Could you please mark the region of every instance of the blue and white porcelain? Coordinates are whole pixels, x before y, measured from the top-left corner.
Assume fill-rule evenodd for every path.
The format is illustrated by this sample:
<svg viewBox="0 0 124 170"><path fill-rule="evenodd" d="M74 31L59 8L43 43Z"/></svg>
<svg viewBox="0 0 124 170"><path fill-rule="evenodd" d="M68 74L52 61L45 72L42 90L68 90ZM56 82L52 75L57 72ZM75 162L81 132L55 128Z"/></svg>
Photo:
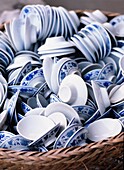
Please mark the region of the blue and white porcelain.
<svg viewBox="0 0 124 170"><path fill-rule="evenodd" d="M14 84L15 80L21 69L21 66L20 68L14 69L11 70L8 75L8 86L10 86Z"/></svg>
<svg viewBox="0 0 124 170"><path fill-rule="evenodd" d="M79 122L74 118L76 117L72 118L68 123L68 126L70 126L74 124L79 124Z"/></svg>
<svg viewBox="0 0 124 170"><path fill-rule="evenodd" d="M86 46L86 45L82 40L81 36L76 34L72 37L71 38L72 42L74 43L77 48L78 48L88 61L93 62L93 59L90 53L89 52L89 51Z"/></svg>
<svg viewBox="0 0 124 170"><path fill-rule="evenodd" d="M119 112L117 113L122 117L124 117L124 109Z"/></svg>
<svg viewBox="0 0 124 170"><path fill-rule="evenodd" d="M94 45L91 39L87 36L87 32L83 29L82 29L76 34L78 35L77 38L79 35L82 39L79 39L83 41L81 41L83 46L85 47L88 52L89 52L90 56L95 63L97 61L99 57L98 58L98 54L99 56L98 51Z"/></svg>
<svg viewBox="0 0 124 170"><path fill-rule="evenodd" d="M95 110L97 110L97 106L95 100L92 100L88 98L87 103L85 103L89 106L90 106Z"/></svg>
<svg viewBox="0 0 124 170"><path fill-rule="evenodd" d="M15 92L20 91L20 96L23 96L21 97L27 98L33 96L35 92L36 93L37 92L37 88L29 86L13 85L11 86L8 87L8 88L12 94L17 93Z"/></svg>
<svg viewBox="0 0 124 170"><path fill-rule="evenodd" d="M69 51L71 47L75 47L74 46L71 42L65 40L63 36L59 36L57 37L51 37L47 38L45 44L41 46L38 50L40 52L41 50L41 54L45 54L50 53L48 54L52 53L56 53L58 49L58 52L62 53L63 50L64 52L64 48L66 53L67 48Z"/></svg>
<svg viewBox="0 0 124 170"><path fill-rule="evenodd" d="M25 75L31 71L32 67L31 62L26 63L24 66L23 66L18 74L15 79L13 83L13 85L20 84L21 81Z"/></svg>
<svg viewBox="0 0 124 170"><path fill-rule="evenodd" d="M60 59L56 64L55 62L53 68L52 66L51 79L51 91L55 93L56 95L58 92L59 85L58 78L58 73L60 69L62 64L71 59L69 58L64 58Z"/></svg>
<svg viewBox="0 0 124 170"><path fill-rule="evenodd" d="M122 111L124 108L124 101L119 102L114 104L111 104L112 109L114 109L118 112Z"/></svg>
<svg viewBox="0 0 124 170"><path fill-rule="evenodd" d="M46 147L44 146L40 146L39 148L38 146L38 151L41 152L47 152L48 151Z"/></svg>
<svg viewBox="0 0 124 170"><path fill-rule="evenodd" d="M122 28L124 24L124 15L120 15L118 16L117 16L110 20L110 24L112 25L114 30L114 34L118 37L123 37L123 29Z"/></svg>
<svg viewBox="0 0 124 170"><path fill-rule="evenodd" d="M12 133L7 131L0 131L0 145L6 140L14 136L16 136Z"/></svg>
<svg viewBox="0 0 124 170"><path fill-rule="evenodd" d="M61 35L65 36L66 39L70 34L71 37L74 32L77 32L77 28L79 25L79 20L75 13L74 12L69 13L67 10L62 7L51 7L48 5L45 6L41 5L34 5L36 6L27 5L21 10L20 17L22 19L25 21L28 17L31 25L36 26L36 30L35 34L37 34L38 39L42 39L43 41L46 37L50 37ZM65 20L65 23L63 23L63 20ZM42 24L46 26L42 27ZM56 33L55 30L55 25L56 27ZM58 16L57 18L55 17ZM59 25L62 24L61 26Z"/></svg>
<svg viewBox="0 0 124 170"><path fill-rule="evenodd" d="M54 62L52 58L48 57L46 57L45 59L44 57L43 64L43 71L45 80L47 83L50 89L51 89L51 75L52 69ZM49 68L49 69L46 68L50 67Z"/></svg>
<svg viewBox="0 0 124 170"><path fill-rule="evenodd" d="M22 79L21 84L23 86L29 86L34 87L41 83L44 83L45 82L43 73L43 69L36 69L34 70L33 70L30 72Z"/></svg>
<svg viewBox="0 0 124 170"><path fill-rule="evenodd" d="M58 102L62 102L60 98L55 94L52 93L50 96L50 103Z"/></svg>
<svg viewBox="0 0 124 170"><path fill-rule="evenodd" d="M81 106L74 106L72 107L76 110L80 117L80 119L85 121L89 119L91 117L93 117L91 116L95 113L95 109L92 107L87 105L83 105Z"/></svg>
<svg viewBox="0 0 124 170"><path fill-rule="evenodd" d="M14 57L14 52L13 49L11 48L11 45L9 44L10 42L7 41L4 41L3 37L5 33L3 33L3 36L0 36L1 37L0 42L1 44L0 44L0 48L1 48L6 51L6 52L10 54L9 57L10 57L9 59L9 62L11 63L11 61L13 60ZM10 56L11 56L11 57Z"/></svg>
<svg viewBox="0 0 124 170"><path fill-rule="evenodd" d="M64 131L63 130L57 138L54 144L53 148L56 149L64 147L66 143L69 139L77 130L81 128L81 126L77 124L72 124L74 125L68 126Z"/></svg>
<svg viewBox="0 0 124 170"><path fill-rule="evenodd" d="M16 105L20 91L17 91L11 98L9 101L9 104L7 108L7 120L6 124L9 125L12 123L13 116Z"/></svg>
<svg viewBox="0 0 124 170"><path fill-rule="evenodd" d="M124 15L120 15L118 16L117 16L110 20L110 22L113 26L117 26L115 25L118 24L120 22L124 21Z"/></svg>
<svg viewBox="0 0 124 170"><path fill-rule="evenodd" d="M71 61L67 61L62 65L61 66L61 67L58 72L58 76L57 74L58 78L58 83L61 84L62 80L68 75L73 73L79 75L80 75L80 72L78 71L78 67L77 63L73 60L69 60Z"/></svg>
<svg viewBox="0 0 124 170"><path fill-rule="evenodd" d="M29 62L31 62L32 67L41 67L42 66L41 61L34 60L30 55L18 55L20 56L16 56L13 61L6 69L8 71L12 71L14 69L20 68L27 64Z"/></svg>
<svg viewBox="0 0 124 170"><path fill-rule="evenodd" d="M95 81L99 86L108 88L109 86L113 84L113 82L108 80L104 80L106 79L102 80L95 80Z"/></svg>
<svg viewBox="0 0 124 170"><path fill-rule="evenodd" d="M122 48L123 50L124 48L124 40L119 40L117 41L118 43L118 47Z"/></svg>
<svg viewBox="0 0 124 170"><path fill-rule="evenodd" d="M40 115L32 115L24 117L21 121L18 122L17 126L17 130L20 135L29 140L37 140L39 137L44 135L55 126L55 124L52 120L47 117Z"/></svg>
<svg viewBox="0 0 124 170"><path fill-rule="evenodd" d="M24 113L25 114L31 110L32 110L32 108L24 102L21 102L21 108Z"/></svg>
<svg viewBox="0 0 124 170"><path fill-rule="evenodd" d="M91 81L92 86L95 99L96 103L101 115L105 112L106 108L108 108L109 107L111 102L110 101L108 93L106 88L104 87L100 87L95 81Z"/></svg>
<svg viewBox="0 0 124 170"><path fill-rule="evenodd" d="M0 82L0 107L2 107L4 101L5 101L7 94L7 85L6 84L2 84L2 82Z"/></svg>
<svg viewBox="0 0 124 170"><path fill-rule="evenodd" d="M49 88L46 82L45 81L42 85L42 83L38 84L38 85L37 89L38 88L37 90L33 95L35 98L37 94L41 94L42 95L47 99L48 99L52 92Z"/></svg>
<svg viewBox="0 0 124 170"><path fill-rule="evenodd" d="M25 117L21 114L19 113L18 112L17 117L18 122Z"/></svg>
<svg viewBox="0 0 124 170"><path fill-rule="evenodd" d="M14 150L18 150L18 151L24 148L25 147L27 147L30 142L30 141L23 138L23 137L19 135L15 135L11 137L2 142L0 147L2 148Z"/></svg>
<svg viewBox="0 0 124 170"><path fill-rule="evenodd" d="M102 68L102 66L98 63L96 63L94 64L91 63L87 65L81 70L81 74L82 76L91 71L96 70L96 74L97 74L97 70L101 70Z"/></svg>
<svg viewBox="0 0 124 170"><path fill-rule="evenodd" d="M110 37L108 33L100 23L95 23L95 22L91 24L99 31L102 36L106 46L106 51L105 56L108 56L110 54L112 46Z"/></svg>
<svg viewBox="0 0 124 170"><path fill-rule="evenodd" d="M0 131L0 141L1 147L19 151L35 151L46 152L51 149L64 147L77 146L82 146L92 141L98 141L105 138L100 137L109 137L117 134L124 130L123 126L124 108L124 45L124 32L123 28L124 24L124 15L120 15L109 21L108 19L101 11L97 10L90 12L85 11L82 16L77 15L74 11L68 11L62 7L51 7L48 5L44 6L40 5L27 5L23 7L18 18L13 19L8 23L4 23L5 31L0 33ZM104 131L107 123L103 123L105 119L112 119L109 123L106 131ZM94 126L96 130L90 129L91 125L97 122L102 122ZM91 130L88 135L89 139L87 141L87 129ZM114 129L110 135L110 128ZM115 129L114 126L117 123L118 125ZM21 134L16 136L13 134Z"/></svg>
<svg viewBox="0 0 124 170"><path fill-rule="evenodd" d="M86 82L90 82L92 80L96 80L101 70L102 69L94 69L88 72L84 75L83 74L83 78Z"/></svg>
<svg viewBox="0 0 124 170"><path fill-rule="evenodd" d="M112 108L113 116L113 117L117 119L121 118L121 117L118 113L118 112L113 109Z"/></svg>
<svg viewBox="0 0 124 170"><path fill-rule="evenodd" d="M42 135L38 138L32 142L31 143L30 142L28 146L30 147L35 146L39 147L40 146L45 145L43 146L47 147L51 144L56 140L56 136L55 138L57 132L58 132L60 125L61 124L58 124L56 125L46 133L43 135Z"/></svg>
<svg viewBox="0 0 124 170"><path fill-rule="evenodd" d="M97 80L101 79L100 80L102 79L103 80L110 80L110 81L114 79L116 76L114 66L112 63L109 63L107 64L103 67L99 73L98 78L97 76Z"/></svg>
<svg viewBox="0 0 124 170"><path fill-rule="evenodd" d="M93 122L101 116L100 111L98 109L85 123L85 125L87 125Z"/></svg>
<svg viewBox="0 0 124 170"><path fill-rule="evenodd" d="M115 117L115 114L112 109L113 108L110 108L104 112L103 115L102 115L95 120L97 120L105 118L110 118L108 117L115 118L116 118L117 114Z"/></svg>
<svg viewBox="0 0 124 170"><path fill-rule="evenodd" d="M86 142L87 136L87 129L86 129L83 127L82 127L74 133L66 143L64 146L66 149L66 147L79 146L83 146L87 144Z"/></svg>

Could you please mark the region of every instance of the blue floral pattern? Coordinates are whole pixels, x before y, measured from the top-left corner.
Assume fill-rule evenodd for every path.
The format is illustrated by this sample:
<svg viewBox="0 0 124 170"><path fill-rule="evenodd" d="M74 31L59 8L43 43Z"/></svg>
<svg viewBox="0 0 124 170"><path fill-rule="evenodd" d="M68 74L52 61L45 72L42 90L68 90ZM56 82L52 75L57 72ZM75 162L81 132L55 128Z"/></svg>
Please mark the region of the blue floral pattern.
<svg viewBox="0 0 124 170"><path fill-rule="evenodd" d="M82 127L76 124L74 124L68 127L63 131L62 132L56 140L54 145L53 148L56 149L64 147L64 146L71 136L80 128Z"/></svg>
<svg viewBox="0 0 124 170"><path fill-rule="evenodd" d="M3 142L13 136L16 136L14 134L7 131L0 131L0 146L2 143Z"/></svg>
<svg viewBox="0 0 124 170"><path fill-rule="evenodd" d="M20 148L20 149L24 147L29 146L27 145L31 142L30 141L25 139L21 136L20 135L16 135L16 136L11 137L3 142L1 145L1 148L9 149L13 149L12 150L16 148Z"/></svg>
<svg viewBox="0 0 124 170"><path fill-rule="evenodd" d="M68 60L70 61L66 61L61 67L58 74L58 83L60 84L65 77L70 74L71 71L74 70L72 71L78 70L78 66L77 62L73 60Z"/></svg>

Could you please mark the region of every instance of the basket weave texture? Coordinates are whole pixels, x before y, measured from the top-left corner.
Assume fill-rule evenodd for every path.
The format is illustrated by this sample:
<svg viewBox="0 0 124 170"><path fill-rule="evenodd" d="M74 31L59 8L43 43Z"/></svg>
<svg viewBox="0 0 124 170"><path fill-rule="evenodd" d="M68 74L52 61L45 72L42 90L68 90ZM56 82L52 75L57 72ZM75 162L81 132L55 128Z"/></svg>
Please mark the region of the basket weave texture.
<svg viewBox="0 0 124 170"><path fill-rule="evenodd" d="M124 168L123 158L124 156L124 131L117 136L101 141L85 145L86 146L80 147L76 147L64 148L52 150L49 151L44 153L40 152L21 152L3 149L0 149L0 170L6 169L7 170L58 170L86 170L123 170ZM103 12L108 16L109 20L115 16L119 15L119 13ZM82 10L79 10L75 12L77 12L78 16L81 16L83 12ZM1 29L4 30L4 26L0 26Z"/></svg>

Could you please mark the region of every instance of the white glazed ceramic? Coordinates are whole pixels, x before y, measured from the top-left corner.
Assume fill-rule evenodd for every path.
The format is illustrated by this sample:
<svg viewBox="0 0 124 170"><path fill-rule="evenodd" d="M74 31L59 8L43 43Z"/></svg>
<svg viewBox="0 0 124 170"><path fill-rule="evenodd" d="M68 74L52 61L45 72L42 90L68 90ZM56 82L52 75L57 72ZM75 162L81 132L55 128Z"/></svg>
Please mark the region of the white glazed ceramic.
<svg viewBox="0 0 124 170"><path fill-rule="evenodd" d="M111 137L115 136L121 132L122 128L122 126L120 122L116 119L109 118L105 118L103 119L97 120L90 124L87 129L88 131L88 138L92 141L99 141L104 139L108 139L106 138Z"/></svg>
<svg viewBox="0 0 124 170"><path fill-rule="evenodd" d="M20 121L19 122L17 125L17 130L20 135L29 140L34 140L38 139L41 135L43 135L49 131L50 129L54 127L55 123L50 119L44 116L36 115L32 115L28 116L24 118Z"/></svg>
<svg viewBox="0 0 124 170"><path fill-rule="evenodd" d="M44 77L50 89L51 89L51 74L54 62L53 61L50 57L45 57L43 61L43 69ZM49 68L49 69L48 70L48 68Z"/></svg>
<svg viewBox="0 0 124 170"><path fill-rule="evenodd" d="M75 11L71 10L68 12L72 15L70 15L72 19L72 21L73 19L78 27L80 25L80 21Z"/></svg>
<svg viewBox="0 0 124 170"><path fill-rule="evenodd" d="M98 10L93 11L92 14L96 17L94 18L98 18L101 22L102 20L102 24L103 23L107 22L108 19L103 12L97 9Z"/></svg>
<svg viewBox="0 0 124 170"><path fill-rule="evenodd" d="M91 81L94 94L97 105L101 114L102 115L107 107L110 106L110 103L108 95L106 88L99 87L99 86L95 81Z"/></svg>
<svg viewBox="0 0 124 170"><path fill-rule="evenodd" d="M71 48L69 49L65 50L67 49L60 51L62 50L58 50L55 54L53 50L52 53L48 53L47 55L47 53L40 56L41 61L42 60L43 60L47 57L51 57L51 58L63 56L69 55L75 53L75 49ZM40 55L40 53L38 54Z"/></svg>
<svg viewBox="0 0 124 170"><path fill-rule="evenodd" d="M38 51L42 51L51 50L62 48L72 47L74 45L72 44L67 41L66 42L63 36L59 36L61 37L55 37L47 38L45 44L41 46L38 50Z"/></svg>
<svg viewBox="0 0 124 170"><path fill-rule="evenodd" d="M100 89L103 101L105 108L108 108L110 106L110 102L107 90L105 87L100 87Z"/></svg>
<svg viewBox="0 0 124 170"><path fill-rule="evenodd" d="M54 103L50 103L46 108L44 115L47 116L51 115L51 114L56 112L60 112L64 114L68 121L71 121L73 117L74 118L75 116L76 121L80 123L80 119L79 116L75 110L70 106L64 103L60 102L56 102Z"/></svg>
<svg viewBox="0 0 124 170"><path fill-rule="evenodd" d="M25 114L25 116L36 115L44 115L45 108L34 108L36 109L32 109Z"/></svg>
<svg viewBox="0 0 124 170"><path fill-rule="evenodd" d="M120 101L124 100L124 83L121 85L120 86L114 93L110 98L111 103L116 103Z"/></svg>
<svg viewBox="0 0 124 170"><path fill-rule="evenodd" d="M112 85L108 88L109 98L111 98L111 97L120 87L120 85Z"/></svg>
<svg viewBox="0 0 124 170"><path fill-rule="evenodd" d="M18 52L19 51L20 51L24 49L24 45L23 36L22 38L20 33L22 28L23 22L23 20L16 18L18 19L12 19L14 20L10 23L12 24L11 28L12 26L11 33L13 41L14 44Z"/></svg>
<svg viewBox="0 0 124 170"><path fill-rule="evenodd" d="M55 112L51 114L47 117L50 119L56 124L58 124L59 122L60 126L59 132L61 132L66 128L67 124L67 120L65 116L65 115L60 112Z"/></svg>
<svg viewBox="0 0 124 170"><path fill-rule="evenodd" d="M85 83L81 77L75 74L71 74L71 75L66 76L60 85L58 95L61 100L66 103L73 105L85 105L87 100L88 95L87 88L87 87Z"/></svg>
<svg viewBox="0 0 124 170"><path fill-rule="evenodd" d="M85 25L87 25L93 22L94 20L86 16L81 16L80 18L80 22Z"/></svg>

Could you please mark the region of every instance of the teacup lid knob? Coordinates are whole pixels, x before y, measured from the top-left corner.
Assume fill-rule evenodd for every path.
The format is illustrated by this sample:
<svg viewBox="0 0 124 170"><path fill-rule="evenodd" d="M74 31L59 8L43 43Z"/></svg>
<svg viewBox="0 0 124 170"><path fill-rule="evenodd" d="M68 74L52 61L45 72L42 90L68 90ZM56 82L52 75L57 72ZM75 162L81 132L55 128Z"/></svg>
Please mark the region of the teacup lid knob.
<svg viewBox="0 0 124 170"><path fill-rule="evenodd" d="M64 102L70 104L72 104L75 100L77 97L77 92L75 88L72 84L70 84L67 86L68 85L62 86L60 87L59 92L58 94L60 99Z"/></svg>

